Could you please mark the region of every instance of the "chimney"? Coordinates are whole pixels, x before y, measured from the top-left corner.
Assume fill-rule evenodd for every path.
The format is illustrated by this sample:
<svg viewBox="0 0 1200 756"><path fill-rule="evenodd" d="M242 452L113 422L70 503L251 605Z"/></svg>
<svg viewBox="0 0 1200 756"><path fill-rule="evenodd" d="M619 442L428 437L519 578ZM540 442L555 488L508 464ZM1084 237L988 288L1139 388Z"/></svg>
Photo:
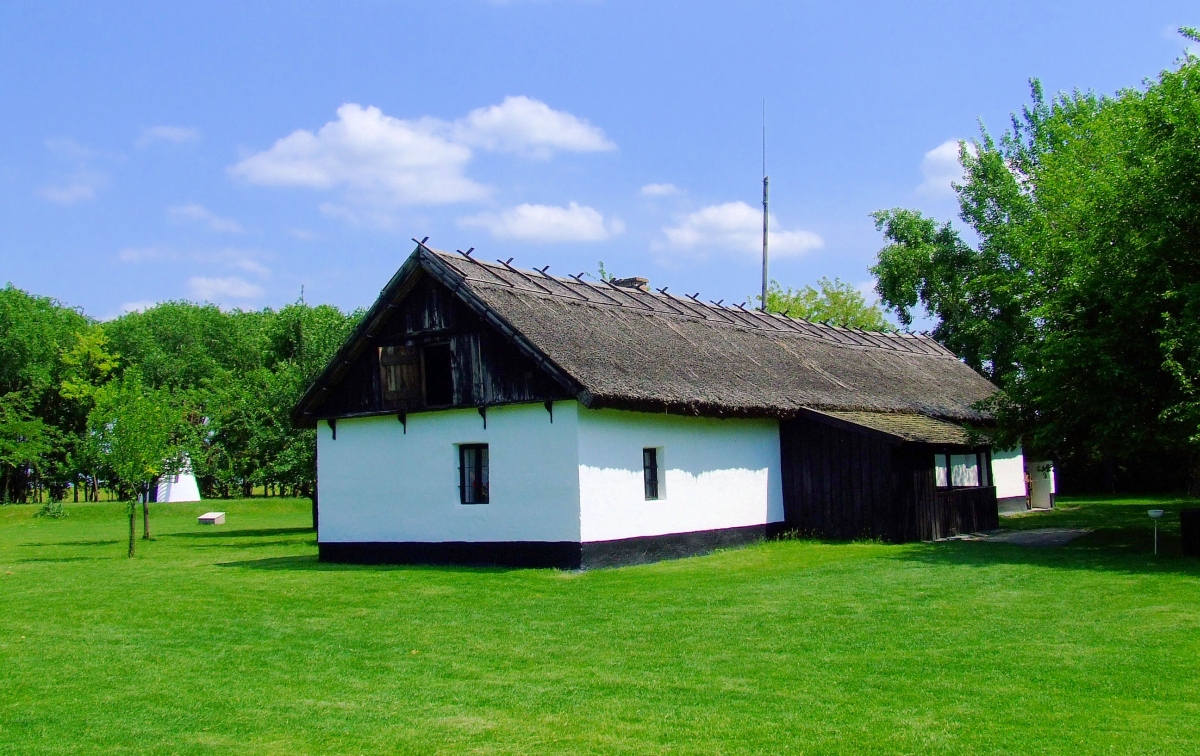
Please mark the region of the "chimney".
<svg viewBox="0 0 1200 756"><path fill-rule="evenodd" d="M608 282L615 286L626 288L636 289L648 293L648 287L649 283L648 279L641 277L628 277L619 279L610 279Z"/></svg>

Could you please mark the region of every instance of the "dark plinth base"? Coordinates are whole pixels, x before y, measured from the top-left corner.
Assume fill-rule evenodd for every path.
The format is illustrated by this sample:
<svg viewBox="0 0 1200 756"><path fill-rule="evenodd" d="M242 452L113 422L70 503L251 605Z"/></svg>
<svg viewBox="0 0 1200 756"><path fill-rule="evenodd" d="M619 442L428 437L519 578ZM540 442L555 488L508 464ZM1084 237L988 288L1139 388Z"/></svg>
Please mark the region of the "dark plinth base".
<svg viewBox="0 0 1200 756"><path fill-rule="evenodd" d="M319 560L325 562L363 564L450 565L574 569L590 569L638 564L702 554L721 548L741 546L758 541L774 533L781 523L736 528L642 537L589 543L520 541L492 542L322 542L318 544Z"/></svg>
<svg viewBox="0 0 1200 756"><path fill-rule="evenodd" d="M322 542L318 544L320 562L367 564L445 565L578 569L581 565L581 544L574 542L507 541L507 542Z"/></svg>
<svg viewBox="0 0 1200 756"><path fill-rule="evenodd" d="M596 542L582 543L582 560L584 568L601 568L640 564L704 554L720 548L737 547L760 541L769 536L767 524L746 527L642 537Z"/></svg>

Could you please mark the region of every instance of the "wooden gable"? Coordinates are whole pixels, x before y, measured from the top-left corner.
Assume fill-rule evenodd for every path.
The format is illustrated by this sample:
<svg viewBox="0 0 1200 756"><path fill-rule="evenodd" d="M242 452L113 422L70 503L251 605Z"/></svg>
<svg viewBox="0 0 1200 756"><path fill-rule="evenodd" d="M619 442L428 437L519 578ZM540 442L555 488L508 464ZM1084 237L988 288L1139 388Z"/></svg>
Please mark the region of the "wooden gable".
<svg viewBox="0 0 1200 756"><path fill-rule="evenodd" d="M570 398L570 394L443 285L421 270L398 300L390 304L379 326L312 416L320 419L360 415L413 412L429 409L475 407Z"/></svg>

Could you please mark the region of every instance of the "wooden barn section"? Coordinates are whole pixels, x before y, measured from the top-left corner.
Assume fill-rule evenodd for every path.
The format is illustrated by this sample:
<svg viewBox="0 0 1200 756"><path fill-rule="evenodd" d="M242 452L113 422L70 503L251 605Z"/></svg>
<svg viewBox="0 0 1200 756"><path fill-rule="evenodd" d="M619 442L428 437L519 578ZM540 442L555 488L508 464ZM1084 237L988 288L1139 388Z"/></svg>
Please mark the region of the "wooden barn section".
<svg viewBox="0 0 1200 756"><path fill-rule="evenodd" d="M780 436L784 496L785 530L832 539L876 538L892 542L930 540L999 527L995 488L987 478L990 451L982 438L974 437L960 426L911 413L809 412L781 423ZM950 459L975 457L975 473L967 485L952 485ZM939 476L939 458L945 461L946 474Z"/></svg>

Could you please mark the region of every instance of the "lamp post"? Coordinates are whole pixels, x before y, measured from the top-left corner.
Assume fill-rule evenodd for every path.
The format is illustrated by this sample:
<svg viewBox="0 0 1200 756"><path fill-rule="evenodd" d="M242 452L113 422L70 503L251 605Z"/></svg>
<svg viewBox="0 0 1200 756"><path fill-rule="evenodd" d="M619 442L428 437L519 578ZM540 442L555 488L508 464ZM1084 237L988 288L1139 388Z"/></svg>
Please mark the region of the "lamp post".
<svg viewBox="0 0 1200 756"><path fill-rule="evenodd" d="M1154 523L1154 554L1157 555L1158 544L1157 529L1157 522L1164 514L1164 510L1160 509L1153 509L1148 510L1148 514L1152 519Z"/></svg>

